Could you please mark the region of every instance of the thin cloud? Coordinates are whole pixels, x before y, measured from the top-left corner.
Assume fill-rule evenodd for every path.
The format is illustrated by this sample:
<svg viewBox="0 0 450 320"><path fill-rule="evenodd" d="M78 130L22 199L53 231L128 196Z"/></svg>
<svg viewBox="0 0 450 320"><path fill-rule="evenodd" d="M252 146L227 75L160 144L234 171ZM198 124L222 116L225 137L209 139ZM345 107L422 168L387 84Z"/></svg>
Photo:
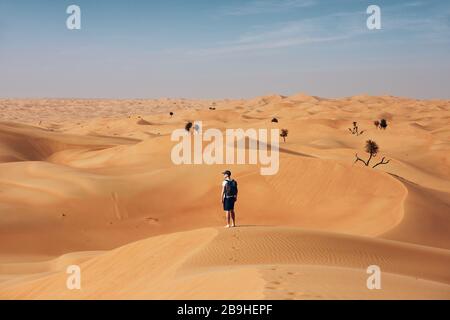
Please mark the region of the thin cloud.
<svg viewBox="0 0 450 320"><path fill-rule="evenodd" d="M311 18L298 21L293 21L275 25L266 26L263 30L243 33L232 41L216 43L214 47L193 50L189 52L192 55L208 56L211 55L220 55L272 49L285 48L315 43L339 41L355 37L365 32L365 18L364 13L358 12L349 12L345 13L337 13L326 16Z"/></svg>
<svg viewBox="0 0 450 320"><path fill-rule="evenodd" d="M404 7L416 7L423 6L427 4L425 1L417 1L413 2L408 2L403 4Z"/></svg>
<svg viewBox="0 0 450 320"><path fill-rule="evenodd" d="M249 52L253 53L276 49L307 45L315 43L334 42L352 39L369 33L366 26L367 14L364 9L360 11L339 12L323 16L319 16L301 20L255 27L251 30L238 35L234 40L218 42L208 47L195 49L187 52L191 55L202 56L228 55ZM421 43L427 38L434 41L448 42L450 31L449 16L445 11L430 17L419 17L414 13L405 13L401 8L405 8L405 4L382 7L383 35L387 35L408 32L408 36L403 34L399 41L410 41L411 38L422 39ZM425 5L423 1L416 1L407 5L415 7Z"/></svg>
<svg viewBox="0 0 450 320"><path fill-rule="evenodd" d="M218 55L238 53L260 50L276 49L315 43L328 42L343 40L351 38L359 33L354 33L352 34L338 35L334 36L322 37L309 37L297 38L299 37L282 39L275 41L260 42L235 45L224 47L211 48L201 49L194 51L188 52L191 54L206 56L214 55Z"/></svg>
<svg viewBox="0 0 450 320"><path fill-rule="evenodd" d="M443 41L450 39L450 12L443 10L432 15L420 15L415 12L406 12L399 10L391 10L394 8L388 8L387 12L383 16L383 29L393 32L403 31L407 32L412 36L418 36L423 38L430 37L436 38L441 37ZM408 6L416 6L423 5L422 1L414 3ZM398 7L393 9L399 9Z"/></svg>
<svg viewBox="0 0 450 320"><path fill-rule="evenodd" d="M246 4L238 6L232 7L223 7L221 12L225 15L238 16L253 15L267 13L280 12L294 9L299 8L304 8L313 6L317 4L317 0L255 0Z"/></svg>

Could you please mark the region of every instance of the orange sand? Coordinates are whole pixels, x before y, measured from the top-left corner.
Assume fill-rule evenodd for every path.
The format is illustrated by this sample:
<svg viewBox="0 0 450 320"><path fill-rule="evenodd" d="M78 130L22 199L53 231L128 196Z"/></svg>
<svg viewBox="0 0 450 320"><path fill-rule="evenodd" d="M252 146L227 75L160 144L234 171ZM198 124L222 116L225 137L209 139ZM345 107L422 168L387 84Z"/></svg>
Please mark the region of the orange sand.
<svg viewBox="0 0 450 320"><path fill-rule="evenodd" d="M134 100L0 100L0 298L7 299L260 299L421 299L450 299L450 101L423 101L404 98L360 96L335 100L299 94L291 97L275 95L248 100L196 101L180 99ZM273 176L261 176L258 165L175 166L169 155L175 143L169 139L172 131L193 120L201 120L206 128L285 128L290 130L286 143L280 142L280 172ZM239 229L227 230L221 228L226 222L219 202L221 177L220 172L230 167L239 183L240 196L237 207ZM356 153L365 158L364 145L367 139L375 140L381 148L375 162L386 156L391 162L373 169L354 163ZM66 267L72 264L80 265L82 272L82 291L66 289ZM377 264L382 270L382 290L368 290L366 268ZM387 131L376 129L373 120L388 119ZM354 137L348 130L356 120L363 135ZM270 123L275 116L280 123Z"/></svg>

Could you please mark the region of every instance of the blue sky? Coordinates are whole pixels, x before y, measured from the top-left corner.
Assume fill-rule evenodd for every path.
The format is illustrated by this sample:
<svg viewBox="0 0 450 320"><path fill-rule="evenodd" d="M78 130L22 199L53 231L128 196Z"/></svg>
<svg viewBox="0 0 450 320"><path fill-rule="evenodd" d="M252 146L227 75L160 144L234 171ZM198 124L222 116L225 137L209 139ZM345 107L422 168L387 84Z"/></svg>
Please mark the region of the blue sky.
<svg viewBox="0 0 450 320"><path fill-rule="evenodd" d="M148 98L171 97L200 98L245 98L273 93L290 94L301 92L326 97L340 97L365 93L373 95L386 94L419 98L450 98L450 1L426 0L371 1L355 0L252 0L245 1L185 0L144 1L129 0L0 0L0 97ZM373 3L382 9L382 30L369 31L366 26L366 8ZM66 27L66 8L72 4L80 5L82 16L82 29L70 31Z"/></svg>

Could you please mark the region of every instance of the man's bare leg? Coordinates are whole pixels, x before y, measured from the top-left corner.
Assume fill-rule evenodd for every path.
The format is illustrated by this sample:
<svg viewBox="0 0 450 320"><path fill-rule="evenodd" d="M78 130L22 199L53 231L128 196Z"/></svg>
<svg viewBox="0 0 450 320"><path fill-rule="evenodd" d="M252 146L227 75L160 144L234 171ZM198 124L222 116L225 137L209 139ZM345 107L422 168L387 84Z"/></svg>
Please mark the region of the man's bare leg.
<svg viewBox="0 0 450 320"><path fill-rule="evenodd" d="M230 228L230 211L227 211L226 214L227 223L226 228Z"/></svg>
<svg viewBox="0 0 450 320"><path fill-rule="evenodd" d="M232 227L236 227L235 218L235 212L233 209L231 212L232 226Z"/></svg>

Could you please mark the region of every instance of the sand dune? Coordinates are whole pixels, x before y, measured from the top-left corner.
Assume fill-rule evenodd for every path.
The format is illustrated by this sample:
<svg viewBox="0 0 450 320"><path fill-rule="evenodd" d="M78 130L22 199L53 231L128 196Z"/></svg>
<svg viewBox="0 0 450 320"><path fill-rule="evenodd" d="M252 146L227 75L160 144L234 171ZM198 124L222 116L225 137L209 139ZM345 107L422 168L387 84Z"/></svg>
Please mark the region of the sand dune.
<svg viewBox="0 0 450 320"><path fill-rule="evenodd" d="M142 100L0 100L0 214L0 298L151 298L261 298L306 299L450 298L450 169L450 101L425 101L387 96L375 97L364 95L340 99L326 99L300 94L288 97L275 94L248 100L196 100L174 99ZM202 121L205 128L268 128L289 129L289 137L280 146L280 170L276 176L261 176L257 165L207 165L175 166L170 159L172 130L184 127L187 121ZM219 202L221 171L230 168L239 182L238 223L243 227L232 230L216 229L225 223ZM365 158L364 146L367 139L375 140L381 149L374 163L385 157L391 160L389 164L372 169L354 162L356 153ZM83 271L83 290L76 292L65 289L66 266L79 263ZM371 291L366 288L366 268L373 263L383 269L383 290ZM372 123L383 118L388 120L388 130L380 130ZM349 134L353 121L357 121L362 135Z"/></svg>
<svg viewBox="0 0 450 320"><path fill-rule="evenodd" d="M0 287L7 298L37 298L41 299L130 298L144 299L189 297L194 298L220 298L224 299L262 297L292 298L296 295L313 298L329 298L344 293L346 297L385 298L410 298L421 297L446 299L450 298L450 276L448 272L450 253L446 251L388 241L293 229L270 227L245 227L232 230L205 229L160 236L134 243L94 257L80 263L83 274L82 291L70 291L65 288L66 275L64 269L29 281L5 281ZM368 266L374 264L379 265L388 275L383 283L385 290L384 294L371 293L366 286L366 279L362 274ZM328 277L331 282L344 284L341 277L345 276L349 286L339 289L312 281L308 274L313 274L315 279L322 275ZM298 288L284 288L285 277L295 279L303 292L297 292ZM64 265L59 259L47 264L48 272ZM20 269L29 273L33 265L9 267L16 272ZM307 279L306 285L296 277L298 273L301 279ZM423 268L423 259L427 259L427 267ZM37 270L42 264L34 264Z"/></svg>

